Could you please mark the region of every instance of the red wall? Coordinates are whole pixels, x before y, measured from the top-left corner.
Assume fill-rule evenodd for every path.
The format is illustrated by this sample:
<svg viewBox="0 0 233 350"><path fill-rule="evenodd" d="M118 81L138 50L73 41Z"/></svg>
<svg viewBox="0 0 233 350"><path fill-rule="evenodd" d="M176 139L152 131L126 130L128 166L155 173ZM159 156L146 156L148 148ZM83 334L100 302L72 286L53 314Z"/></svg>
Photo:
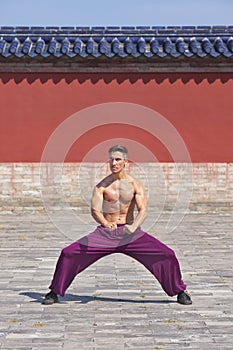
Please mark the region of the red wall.
<svg viewBox="0 0 233 350"><path fill-rule="evenodd" d="M150 74L65 74L3 73L0 77L0 106L1 110L0 123L0 162L39 162L48 139L57 127L65 120L75 113L90 106L111 102L128 102L144 106L154 110L171 122L184 141L193 162L233 162L233 119L232 110L233 88L233 73L179 74L164 73ZM66 161L80 161L91 148L109 138L128 138L142 144L155 154L159 161L169 161L173 160L165 146L160 141L147 131L142 128L136 128L119 124L110 124L109 126L103 125L87 132L78 139L67 154Z"/></svg>

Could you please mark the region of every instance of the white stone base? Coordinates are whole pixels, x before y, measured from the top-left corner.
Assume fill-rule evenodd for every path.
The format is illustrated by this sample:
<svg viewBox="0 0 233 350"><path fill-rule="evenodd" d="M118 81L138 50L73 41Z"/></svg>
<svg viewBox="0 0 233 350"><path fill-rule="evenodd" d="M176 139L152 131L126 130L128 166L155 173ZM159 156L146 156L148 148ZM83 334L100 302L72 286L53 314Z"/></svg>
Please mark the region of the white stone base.
<svg viewBox="0 0 233 350"><path fill-rule="evenodd" d="M60 209L64 207L88 212L93 187L109 172L107 163L67 163L61 164L57 163L51 164L29 163L1 163L0 168L0 201L1 207L0 212L25 211L29 210L42 211L48 206ZM203 212L210 212L233 211L233 163L195 163L189 164L181 163L177 164L171 163L141 163L129 165L128 172L142 182L149 198L149 205L157 212L162 210L169 211L174 210L174 206L179 206L179 210L184 210Z"/></svg>

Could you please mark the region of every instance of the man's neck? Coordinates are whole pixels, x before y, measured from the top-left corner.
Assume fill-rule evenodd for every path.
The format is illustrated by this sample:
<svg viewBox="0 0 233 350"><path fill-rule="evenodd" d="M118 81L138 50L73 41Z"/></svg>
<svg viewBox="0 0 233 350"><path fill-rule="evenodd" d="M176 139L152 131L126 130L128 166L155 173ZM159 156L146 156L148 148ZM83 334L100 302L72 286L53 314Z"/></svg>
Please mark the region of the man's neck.
<svg viewBox="0 0 233 350"><path fill-rule="evenodd" d="M120 180L126 178L126 173L127 172L123 171L115 174L112 173L112 178L115 180Z"/></svg>

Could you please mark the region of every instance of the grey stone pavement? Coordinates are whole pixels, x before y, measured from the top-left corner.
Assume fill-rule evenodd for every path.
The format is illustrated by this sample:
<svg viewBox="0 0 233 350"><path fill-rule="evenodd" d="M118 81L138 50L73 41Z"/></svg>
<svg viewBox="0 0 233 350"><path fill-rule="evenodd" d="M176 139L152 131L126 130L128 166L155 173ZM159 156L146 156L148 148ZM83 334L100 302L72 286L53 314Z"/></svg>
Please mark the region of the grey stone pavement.
<svg viewBox="0 0 233 350"><path fill-rule="evenodd" d="M188 213L178 227L171 233L164 232L167 216L163 215L153 229L151 233L175 250L181 266L183 276L193 300L193 306L177 305L175 297L171 298L164 293L159 284L143 266L130 258L120 254L115 254L101 259L79 275L68 290L66 296L60 299L60 303L50 306L41 305L42 299L48 288L60 250L73 241L73 237L68 237L59 230L48 217L46 212L26 212L0 213L0 260L1 264L0 275L0 349L23 350L82 349L118 349L153 350L157 349L172 350L180 349L219 350L233 349L233 221L230 213ZM90 222L77 227L77 235L89 232Z"/></svg>

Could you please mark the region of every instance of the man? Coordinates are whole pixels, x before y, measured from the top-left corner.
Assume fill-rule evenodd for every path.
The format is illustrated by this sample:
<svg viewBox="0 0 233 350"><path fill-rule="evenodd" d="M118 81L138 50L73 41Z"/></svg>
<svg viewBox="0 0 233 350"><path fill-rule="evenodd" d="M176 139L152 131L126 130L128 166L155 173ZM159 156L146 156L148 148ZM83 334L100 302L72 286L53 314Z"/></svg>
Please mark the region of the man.
<svg viewBox="0 0 233 350"><path fill-rule="evenodd" d="M123 253L135 259L144 265L154 276L159 282L166 293L170 296L177 296L177 302L185 305L192 304L191 298L185 290L186 286L182 279L179 264L174 252L164 244L149 234L143 231L140 226L144 221L147 215L147 199L145 195L143 186L130 175L126 173L125 168L128 156L128 150L123 146L117 145L109 148L109 161L111 174L103 179L94 189L91 204L91 212L93 217L99 225L94 232L90 233L82 238L63 249L57 263L56 268L52 282L49 288L51 290L45 297L43 304L50 305L58 301L58 295L64 296L65 292L75 278L75 276L102 257L114 253ZM134 219L134 209L137 208L137 214Z"/></svg>

